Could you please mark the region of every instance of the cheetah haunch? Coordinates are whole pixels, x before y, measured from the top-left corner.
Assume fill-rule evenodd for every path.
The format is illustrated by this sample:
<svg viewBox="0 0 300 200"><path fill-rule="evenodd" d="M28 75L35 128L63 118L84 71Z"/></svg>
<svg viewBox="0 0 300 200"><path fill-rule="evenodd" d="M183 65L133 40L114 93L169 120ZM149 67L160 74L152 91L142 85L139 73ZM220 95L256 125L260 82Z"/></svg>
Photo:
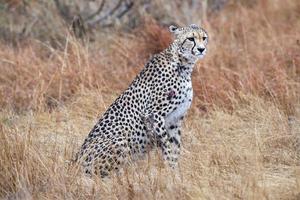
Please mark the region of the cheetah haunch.
<svg viewBox="0 0 300 200"><path fill-rule="evenodd" d="M76 159L83 167L86 173L91 174L99 174L103 177L107 175L112 171L118 169L132 158L138 158L157 146L162 150L163 158L173 169L177 164L181 146L181 133L180 131L181 123L187 111L191 105L193 94L191 75L195 64L198 59L203 58L207 51L208 36L205 30L193 24L189 26L181 28L174 26L170 26L170 31L174 34L175 38L174 42L166 49L160 53L153 56L145 66L138 76L134 79L129 88L122 93L108 109L90 132L77 155Z"/></svg>

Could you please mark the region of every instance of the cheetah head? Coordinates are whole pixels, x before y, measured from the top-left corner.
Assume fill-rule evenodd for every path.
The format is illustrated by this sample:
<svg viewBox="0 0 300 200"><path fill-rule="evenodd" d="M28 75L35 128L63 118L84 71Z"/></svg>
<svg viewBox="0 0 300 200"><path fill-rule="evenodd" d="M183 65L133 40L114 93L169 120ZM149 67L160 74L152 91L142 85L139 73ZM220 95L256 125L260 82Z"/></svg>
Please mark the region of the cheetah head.
<svg viewBox="0 0 300 200"><path fill-rule="evenodd" d="M173 25L169 26L170 32L174 33L175 39L174 43L176 43L178 47L178 53L182 55L187 58L196 60L204 57L207 51L208 37L207 32L202 28L194 24L192 24L186 27L179 28Z"/></svg>

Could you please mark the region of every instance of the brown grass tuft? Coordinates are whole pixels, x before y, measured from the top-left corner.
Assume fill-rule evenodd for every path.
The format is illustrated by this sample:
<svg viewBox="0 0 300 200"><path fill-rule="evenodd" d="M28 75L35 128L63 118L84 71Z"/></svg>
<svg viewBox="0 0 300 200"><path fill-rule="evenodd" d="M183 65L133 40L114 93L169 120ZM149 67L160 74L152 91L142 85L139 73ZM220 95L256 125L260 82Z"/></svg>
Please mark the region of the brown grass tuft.
<svg viewBox="0 0 300 200"><path fill-rule="evenodd" d="M276 103L289 114L294 112L294 106L295 102L299 101L300 49L298 41L300 28L299 21L293 18L286 24L286 19L291 15L290 12L295 13L298 3L292 2L285 4L281 2L275 8L270 4L259 3L252 9L246 9L238 4L228 7L226 11L227 15L220 15L213 20L208 26L211 37L210 50L208 55L204 62L200 62L194 81L200 101L199 105L217 105L232 109L232 107L239 98L239 94L242 93L258 95ZM280 16L273 20L272 16Z"/></svg>

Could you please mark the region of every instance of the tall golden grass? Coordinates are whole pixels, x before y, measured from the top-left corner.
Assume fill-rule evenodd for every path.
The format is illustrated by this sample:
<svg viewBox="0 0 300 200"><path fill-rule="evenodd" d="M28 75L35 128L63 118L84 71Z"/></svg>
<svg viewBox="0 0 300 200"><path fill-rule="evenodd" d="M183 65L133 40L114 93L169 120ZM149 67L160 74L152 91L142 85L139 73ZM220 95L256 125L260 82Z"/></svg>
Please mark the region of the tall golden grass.
<svg viewBox="0 0 300 200"><path fill-rule="evenodd" d="M152 20L146 20L143 26L130 33L101 33L95 43L86 43L77 40L66 31L65 41L59 49L32 38L18 47L11 47L4 43L0 44L0 145L0 197L6 199L300 199L300 193L300 52L300 2L293 0L275 2L263 0L250 7L238 3L230 4L219 13L207 17L203 24L210 36L208 56L196 66L193 76L195 99L184 125L183 138L183 150L178 170L173 171L163 165L158 152L152 152L145 159L124 168L123 172L108 179L102 180L97 177L89 178L84 176L78 167L69 162L98 117L129 84L151 55L164 49L171 41L171 36L166 29Z"/></svg>

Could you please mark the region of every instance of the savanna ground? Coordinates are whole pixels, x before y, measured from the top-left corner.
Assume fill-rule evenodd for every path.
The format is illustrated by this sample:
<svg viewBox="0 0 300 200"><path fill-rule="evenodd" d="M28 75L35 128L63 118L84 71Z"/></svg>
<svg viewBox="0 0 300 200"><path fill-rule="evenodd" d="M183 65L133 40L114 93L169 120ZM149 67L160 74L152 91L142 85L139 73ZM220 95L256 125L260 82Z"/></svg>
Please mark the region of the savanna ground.
<svg viewBox="0 0 300 200"><path fill-rule="evenodd" d="M95 29L91 39L75 37L66 24L49 4L47 8L37 1L16 1L1 2L0 79L0 198L7 199L296 199L300 199L300 2L296 0L277 1L273 0L243 1L230 1L218 11L208 14L183 7L172 13L173 20L181 25L191 22L201 24L210 33L209 50L207 56L197 64L193 76L193 82L195 98L184 124L183 137L183 149L178 171L173 171L164 166L158 152L153 152L144 160L126 167L123 174L106 180L85 177L77 166L69 163L99 116L128 85L151 55L165 48L171 42L171 37L163 23L151 15L144 17L136 27L129 30L119 27ZM33 10L37 17L32 23L27 21L27 28L21 27L24 8ZM167 11L176 7L167 7L163 1L154 1Z"/></svg>

